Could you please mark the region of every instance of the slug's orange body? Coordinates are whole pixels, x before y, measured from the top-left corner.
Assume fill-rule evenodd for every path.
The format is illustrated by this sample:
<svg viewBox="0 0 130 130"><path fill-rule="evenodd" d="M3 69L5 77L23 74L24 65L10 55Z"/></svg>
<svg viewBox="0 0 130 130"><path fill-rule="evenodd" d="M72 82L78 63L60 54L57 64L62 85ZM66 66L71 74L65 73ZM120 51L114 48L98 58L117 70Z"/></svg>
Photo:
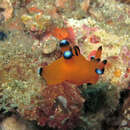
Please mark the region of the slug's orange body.
<svg viewBox="0 0 130 130"><path fill-rule="evenodd" d="M89 83L94 84L98 81L99 75L100 74L97 74L95 70L98 69L103 70L106 63L104 62L100 62L99 59L101 55L102 48L101 47L98 49L94 59L93 59L90 61L86 60L84 56L79 53L81 52L77 49L78 47L75 49L74 47L73 49L71 48L73 55L70 59L65 59L64 56L63 56L57 60L47 66L44 67L42 72L41 74L42 76L46 81L48 85L56 85L61 83L64 81L68 81L75 84L80 85L84 83ZM70 49L70 46L66 46L61 48L62 52L63 52L68 49Z"/></svg>

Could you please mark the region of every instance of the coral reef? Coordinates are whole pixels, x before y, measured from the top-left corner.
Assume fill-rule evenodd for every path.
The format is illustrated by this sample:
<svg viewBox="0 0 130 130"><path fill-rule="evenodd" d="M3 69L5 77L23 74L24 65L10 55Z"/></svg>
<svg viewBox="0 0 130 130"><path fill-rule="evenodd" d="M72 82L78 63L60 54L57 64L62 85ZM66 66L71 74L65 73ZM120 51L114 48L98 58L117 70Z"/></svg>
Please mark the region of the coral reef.
<svg viewBox="0 0 130 130"><path fill-rule="evenodd" d="M82 114L80 118L84 121L85 125L82 125L82 127L86 129L90 129L94 130L96 126L96 128L97 130L101 130L102 128L102 123L106 118L106 114L108 114L113 113L118 105L119 101L118 102L119 96L119 92L117 92L117 88L111 84L109 83L97 83L99 84L88 86L87 89L85 85L84 85L80 88L82 95L85 99L83 110L83 113L86 113L84 114Z"/></svg>
<svg viewBox="0 0 130 130"><path fill-rule="evenodd" d="M125 99L127 100L124 100L122 108L123 114L122 112L123 120L121 122L120 128L123 129L130 128L130 109L129 111L130 107L130 90L125 89L127 90L123 91L121 96Z"/></svg>
<svg viewBox="0 0 130 130"><path fill-rule="evenodd" d="M130 0L121 0L121 2L123 2L127 4L130 4Z"/></svg>
<svg viewBox="0 0 130 130"><path fill-rule="evenodd" d="M74 124L76 124L80 121L79 117L80 115L80 111L82 107L84 100L81 96L79 91L77 87L74 85L67 83L63 83L62 85L50 87L46 87L42 93L43 99L39 104L37 110L36 110L38 115L37 119L40 125L44 126L47 124L51 127L55 128L66 129L71 129L77 126Z"/></svg>
<svg viewBox="0 0 130 130"><path fill-rule="evenodd" d="M102 122L102 128L103 130L116 129L122 130L129 129L129 102L128 104L129 100L128 102L129 98L129 95L130 91L127 89L124 90L120 92L119 104L118 104L116 109L114 109L116 110L108 114L107 112L106 117Z"/></svg>
<svg viewBox="0 0 130 130"><path fill-rule="evenodd" d="M71 129L104 130L117 130L115 129L125 130L130 128L129 117L129 109L130 71L130 33L129 29L130 23L130 17L129 0L49 0L0 0L0 122L5 117L2 115L9 116L8 113L13 113L18 114L25 119L30 120L34 120L45 129L59 129L66 130ZM81 53L89 61L91 56L95 55L96 50L99 46L103 47L102 59L107 59L108 62L104 73L100 78L97 84L89 86L85 84L78 86L65 81L59 85L53 86L47 86L44 79L39 74L39 68L57 60L62 54L59 48L59 42L63 37L70 42L72 46L77 45L80 47Z"/></svg>

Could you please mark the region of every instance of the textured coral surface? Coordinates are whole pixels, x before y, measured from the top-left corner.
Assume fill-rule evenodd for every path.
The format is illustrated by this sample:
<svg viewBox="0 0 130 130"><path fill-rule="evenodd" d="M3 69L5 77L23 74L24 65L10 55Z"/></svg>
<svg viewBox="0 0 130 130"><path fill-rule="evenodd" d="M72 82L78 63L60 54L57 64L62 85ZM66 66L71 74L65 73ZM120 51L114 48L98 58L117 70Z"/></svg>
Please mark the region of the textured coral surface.
<svg viewBox="0 0 130 130"><path fill-rule="evenodd" d="M3 120L5 114L9 112L17 114L28 120L35 120L37 124L45 128L50 127L50 128L66 130L72 129L103 130L123 130L130 129L129 107L130 73L130 9L129 0L49 0L0 0L0 115L0 120ZM96 50L100 45L103 48L102 59L107 59L107 63L104 74L100 78L97 84L89 87L85 84L77 86L66 81L56 86L47 86L45 81L39 74L39 68L51 63L59 58L62 54L59 48L59 42L62 38L66 38L72 45L78 45L82 54L88 59L95 54Z"/></svg>

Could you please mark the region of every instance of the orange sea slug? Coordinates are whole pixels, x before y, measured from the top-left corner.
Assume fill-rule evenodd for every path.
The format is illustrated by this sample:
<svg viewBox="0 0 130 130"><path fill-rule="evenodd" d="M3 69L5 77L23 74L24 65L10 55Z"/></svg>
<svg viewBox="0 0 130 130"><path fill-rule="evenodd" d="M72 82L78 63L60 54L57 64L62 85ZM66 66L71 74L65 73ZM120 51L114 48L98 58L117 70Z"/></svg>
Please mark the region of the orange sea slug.
<svg viewBox="0 0 130 130"><path fill-rule="evenodd" d="M99 75L103 74L104 72L104 68L107 62L107 60L100 62L101 53L102 51L102 47L100 46L97 51L95 57L91 57L91 60L89 61L80 53L80 49L76 46L72 47L70 46L68 41L64 40L63 39L60 43L61 50L63 54L63 56L57 60L47 66L44 67L40 69L40 74L46 81L48 85L56 85L62 83L63 81L67 81L75 84L80 85L84 83L90 84L94 84L98 81Z"/></svg>

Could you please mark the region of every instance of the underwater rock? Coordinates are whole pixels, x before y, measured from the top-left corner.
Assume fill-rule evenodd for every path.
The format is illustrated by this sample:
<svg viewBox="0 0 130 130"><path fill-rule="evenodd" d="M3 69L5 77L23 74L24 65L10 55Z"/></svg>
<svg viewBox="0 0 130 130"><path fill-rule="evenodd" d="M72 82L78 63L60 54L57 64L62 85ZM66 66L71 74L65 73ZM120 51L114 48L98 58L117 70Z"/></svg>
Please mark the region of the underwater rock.
<svg viewBox="0 0 130 130"><path fill-rule="evenodd" d="M129 66L130 56L130 50L128 46L125 45L121 48L120 53L120 54L124 64L128 64Z"/></svg>
<svg viewBox="0 0 130 130"><path fill-rule="evenodd" d="M125 129L126 128L130 128L130 90L127 90L127 94L125 94L129 97L124 101L123 108L123 114L122 112L123 116L123 119L121 123L121 126L120 127Z"/></svg>
<svg viewBox="0 0 130 130"><path fill-rule="evenodd" d="M22 15L21 18L22 22L24 23L26 28L29 30L34 31L42 30L43 32L47 31L45 30L50 27L52 23L51 17L47 15L43 15L40 11L40 13L35 13L31 15L27 14Z"/></svg>
<svg viewBox="0 0 130 130"><path fill-rule="evenodd" d="M128 31L130 11L126 4L122 4L116 0L96 0L92 1L88 0L47 0L0 0L0 21L1 24L10 17L9 22L1 26L0 29L7 33L10 28L10 24L13 28L18 25L23 26L21 30L17 28L11 29L11 33L8 36L6 42L1 41L0 48L0 75L3 75L0 77L0 94L4 95L1 102L6 104L1 106L8 108L11 103L11 109L14 103L18 108L18 113L29 120L35 120L43 125L47 123L51 127L65 126L68 125L67 130L72 128L72 125L83 125L79 122L75 123L75 117L78 118L83 113L79 114L77 113L81 111L84 101L84 99L79 91L77 87L68 84L64 85L50 87L48 86L44 86L43 81L37 73L37 68L41 66L44 62L49 63L57 58L56 54L61 56L61 53L57 53L57 41L52 38L47 36L48 31L52 31L55 32L50 25L59 28L67 28L68 34L67 40L77 45L81 44L81 52L86 58L89 54L89 58L95 53L91 51L102 45L104 49L102 57L108 59L107 69L101 79L104 81L109 81L116 85L119 84L117 88L119 92L121 88L129 86L127 85L130 75L127 71L126 78L124 78L124 73L130 64L129 60L128 49L122 53L122 56L119 55L120 49L124 45L129 44L129 31ZM91 99L86 99L88 104L94 104L93 106L87 105L92 112L97 111L94 116L90 114L90 117L84 114L84 116L91 120L87 120L89 125L89 121L94 128L89 130L102 130L95 126L102 124L100 123L104 115L110 111L114 111L117 101L116 92L112 95L109 90L105 91L108 96L109 106L104 109L103 104L106 100L100 100L101 97L100 92L95 92L98 97L93 96L93 93L89 93ZM14 10L14 17L12 18L12 11L11 4L6 7L1 5L4 2L12 3ZM113 119L110 116L110 124L113 124L113 120L118 120L118 117ZM32 46L38 48L34 51L30 50ZM55 110L52 110L54 104L58 104ZM37 114L37 107L39 107L40 115ZM5 35L2 33L2 39L5 40ZM61 34L65 37L65 34L63 30ZM125 115L129 120L129 114ZM97 38L92 36L100 37L100 39L95 39ZM81 38L82 43L77 40ZM98 42L98 44L91 44L94 42ZM97 6L97 1L100 5L100 7ZM107 20L109 24L104 24ZM101 116L97 115L98 111ZM44 54L51 54L49 55L41 55ZM96 101L97 98L100 104ZM22 21L20 18L22 14ZM116 58L109 58L111 57L118 57ZM94 110L95 107L99 109ZM116 25L110 27L110 25ZM101 107L98 108L99 104ZM78 18L81 20L76 20ZM69 29L68 27L73 27ZM26 4L30 2L30 4ZM3 91L1 91L2 87Z"/></svg>
<svg viewBox="0 0 130 130"><path fill-rule="evenodd" d="M80 5L82 10L86 12L88 11L90 4L90 0L83 0L83 1Z"/></svg>
<svg viewBox="0 0 130 130"><path fill-rule="evenodd" d="M54 37L50 37L50 38L43 43L42 42L43 46L42 44L42 50L43 54L49 54L55 51L57 46L57 42L55 38Z"/></svg>
<svg viewBox="0 0 130 130"><path fill-rule="evenodd" d="M121 123L121 126L126 126L127 125L127 121L125 120L124 119Z"/></svg>
<svg viewBox="0 0 130 130"><path fill-rule="evenodd" d="M95 44L99 43L101 39L99 39L101 38L95 35L92 35L90 38L90 42Z"/></svg>
<svg viewBox="0 0 130 130"><path fill-rule="evenodd" d="M4 11L2 13L5 19L5 21L6 21L12 17L13 13L13 8L10 0L4 0L0 3L0 7L4 9Z"/></svg>
<svg viewBox="0 0 130 130"><path fill-rule="evenodd" d="M0 127L0 130L39 130L39 127L35 124L37 123L25 120L17 115L11 115L13 116L7 117L4 119L3 120Z"/></svg>
<svg viewBox="0 0 130 130"><path fill-rule="evenodd" d="M42 93L43 97L43 100L39 105L37 109L38 122L41 126L45 126L47 124L50 126L48 127L59 128L63 129L66 128L65 130L68 130L69 128L73 128L78 124L74 122L76 122L80 120L79 118L81 107L82 109L82 105L84 101L84 100L81 96L79 91L75 85L71 84L66 82L65 84L65 82L60 85L54 86L48 86L44 89Z"/></svg>
<svg viewBox="0 0 130 130"><path fill-rule="evenodd" d="M4 8L0 8L0 25L3 21L4 23L5 18L3 14L2 13L4 10Z"/></svg>
<svg viewBox="0 0 130 130"><path fill-rule="evenodd" d="M57 99L61 104L62 102L62 104L66 109L67 107L67 102L66 98L65 98L62 96L58 96Z"/></svg>
<svg viewBox="0 0 130 130"><path fill-rule="evenodd" d="M64 8L64 6L67 1L68 0L61 0L63 1L59 0L55 0L57 1L55 3L57 7Z"/></svg>
<svg viewBox="0 0 130 130"><path fill-rule="evenodd" d="M26 130L26 125L23 123L17 120L16 117L9 117L5 119L2 121L2 122L1 126L2 130Z"/></svg>
<svg viewBox="0 0 130 130"><path fill-rule="evenodd" d="M102 21L103 20L103 16L102 12L100 12L95 9L89 9L89 11L90 15L99 21Z"/></svg>
<svg viewBox="0 0 130 130"><path fill-rule="evenodd" d="M119 0L123 3L130 4L130 0Z"/></svg>
<svg viewBox="0 0 130 130"><path fill-rule="evenodd" d="M55 51L56 49L56 43L51 44L53 45L45 44L44 43L43 50L43 52L42 50L43 54L49 54Z"/></svg>
<svg viewBox="0 0 130 130"><path fill-rule="evenodd" d="M2 41L6 39L7 37L7 35L2 31L0 31L0 40Z"/></svg>

